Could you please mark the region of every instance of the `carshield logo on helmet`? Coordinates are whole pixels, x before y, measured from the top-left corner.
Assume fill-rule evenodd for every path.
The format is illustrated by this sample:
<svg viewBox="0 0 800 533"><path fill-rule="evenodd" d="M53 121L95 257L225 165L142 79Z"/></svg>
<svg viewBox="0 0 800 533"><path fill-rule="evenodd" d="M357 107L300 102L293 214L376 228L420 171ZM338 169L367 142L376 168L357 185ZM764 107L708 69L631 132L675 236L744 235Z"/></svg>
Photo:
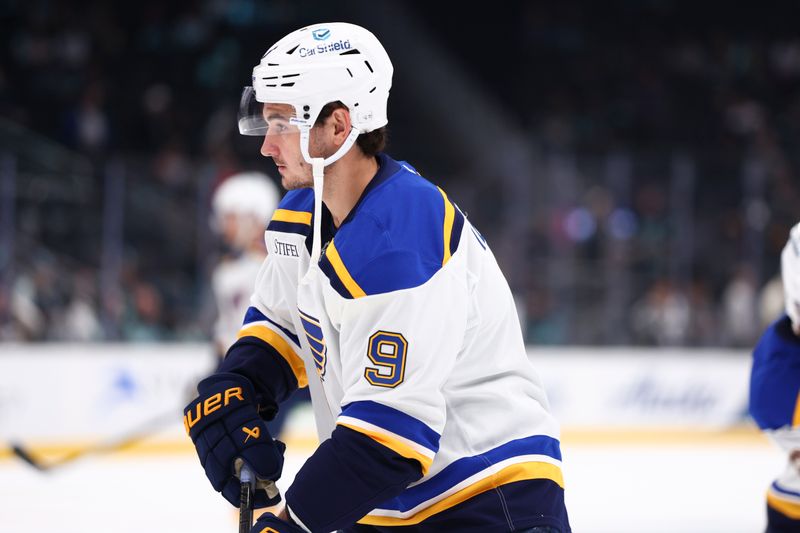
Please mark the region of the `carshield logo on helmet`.
<svg viewBox="0 0 800 533"><path fill-rule="evenodd" d="M329 38L331 34L330 30L326 28L320 28L313 31L312 35L314 39L320 41L325 40Z"/></svg>

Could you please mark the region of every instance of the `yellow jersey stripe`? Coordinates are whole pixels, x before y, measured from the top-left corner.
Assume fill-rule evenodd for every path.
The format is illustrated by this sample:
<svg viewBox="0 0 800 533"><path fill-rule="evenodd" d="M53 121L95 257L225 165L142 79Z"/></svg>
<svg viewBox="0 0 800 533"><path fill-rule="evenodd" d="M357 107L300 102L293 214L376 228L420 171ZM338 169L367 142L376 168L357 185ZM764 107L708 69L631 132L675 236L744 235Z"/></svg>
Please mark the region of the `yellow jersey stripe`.
<svg viewBox="0 0 800 533"><path fill-rule="evenodd" d="M322 345L325 345L325 341L323 339L319 339L312 335L306 331L306 335L309 339L313 340L318 343Z"/></svg>
<svg viewBox="0 0 800 533"><path fill-rule="evenodd" d="M315 319L302 312L302 311L298 309L298 312L303 319L317 326L320 326L319 322Z"/></svg>
<svg viewBox="0 0 800 533"><path fill-rule="evenodd" d="M800 394L799 392L797 397L792 421L792 427L796 427L800 426Z"/></svg>
<svg viewBox="0 0 800 533"><path fill-rule="evenodd" d="M236 339L249 336L255 337L267 343L276 349L287 362L291 368L297 380L299 388L303 388L308 385L308 381L303 361L295 352L292 348L284 339L271 329L263 325L251 325L242 327Z"/></svg>
<svg viewBox="0 0 800 533"><path fill-rule="evenodd" d="M284 209L276 209L271 220L276 221L294 223L299 223L307 225L311 225L312 213L303 211L296 211Z"/></svg>
<svg viewBox="0 0 800 533"><path fill-rule="evenodd" d="M543 462L526 462L511 465L492 475L462 489L407 518L368 515L359 520L359 524L379 526L394 526L418 524L433 515L439 513L457 505L477 495L505 484L519 481L537 479L550 479L563 488L564 484L561 469L555 465Z"/></svg>
<svg viewBox="0 0 800 533"><path fill-rule="evenodd" d="M367 295L352 277L346 268L335 246L335 242L331 241L326 250L325 254L334 269L334 271L353 298L359 298Z"/></svg>
<svg viewBox="0 0 800 533"><path fill-rule="evenodd" d="M313 345L309 344L309 348L313 351L312 352L324 358L326 355L326 354L316 349ZM323 349L324 351L324 346Z"/></svg>
<svg viewBox="0 0 800 533"><path fill-rule="evenodd" d="M800 504L782 499L775 495L772 491L767 491L767 502L769 506L784 515L794 520L800 519Z"/></svg>
<svg viewBox="0 0 800 533"><path fill-rule="evenodd" d="M426 475L434 459L423 454L404 443L392 438L385 434L342 422L338 422L337 424L366 435L402 456L419 461L422 467L423 475Z"/></svg>
<svg viewBox="0 0 800 533"><path fill-rule="evenodd" d="M451 257L450 250L452 233L455 216L455 211L454 207L443 190L437 187L444 200L444 207L445 211L443 229L443 239L444 245L442 265L443 266L448 262Z"/></svg>

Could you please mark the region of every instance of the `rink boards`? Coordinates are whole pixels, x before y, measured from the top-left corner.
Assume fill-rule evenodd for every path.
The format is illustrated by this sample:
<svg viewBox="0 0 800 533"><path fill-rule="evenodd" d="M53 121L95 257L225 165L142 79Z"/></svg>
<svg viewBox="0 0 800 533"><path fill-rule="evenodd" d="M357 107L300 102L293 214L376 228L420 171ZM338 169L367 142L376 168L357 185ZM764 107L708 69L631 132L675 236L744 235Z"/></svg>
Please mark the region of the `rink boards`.
<svg viewBox="0 0 800 533"><path fill-rule="evenodd" d="M574 531L588 533L743 532L763 530L763 496L770 479L782 469L784 457L756 430L746 416L749 355L745 352L605 350L573 348L529 351L547 387L553 409L563 424L562 445L567 502ZM113 522L115 532L191 530L196 533L219 533L236 530L236 513L209 487L180 422L181 409L193 384L215 364L209 347L198 345L3 346L0 350L0 440L23 440L45 459L114 439L164 413L175 412L174 422L160 423L158 433L122 450L88 456L46 474L35 471L0 448L0 531L39 532L46 523L57 523L64 533L101 533ZM286 468L279 484L284 490L316 444L310 409L294 410L288 422Z"/></svg>
<svg viewBox="0 0 800 533"><path fill-rule="evenodd" d="M165 450L186 441L179 421L182 408L194 394L194 384L216 364L210 347L204 344L78 345L47 345L3 345L0 349L0 442L23 440L50 447L68 447L105 437L119 435L175 412L175 422L161 424L160 440ZM746 412L750 358L748 352L715 350L659 350L570 348L556 349L530 349L529 355L544 382L551 405L568 439L647 439L659 434L674 441L686 438L753 434ZM296 438L306 438L301 430Z"/></svg>

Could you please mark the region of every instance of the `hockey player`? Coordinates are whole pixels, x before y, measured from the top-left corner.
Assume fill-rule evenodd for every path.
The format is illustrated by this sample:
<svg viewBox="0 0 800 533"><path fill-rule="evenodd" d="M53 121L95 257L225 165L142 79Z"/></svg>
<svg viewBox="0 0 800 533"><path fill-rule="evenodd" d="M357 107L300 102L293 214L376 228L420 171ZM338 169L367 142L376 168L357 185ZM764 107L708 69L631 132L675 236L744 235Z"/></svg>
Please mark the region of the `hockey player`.
<svg viewBox="0 0 800 533"><path fill-rule="evenodd" d="M750 385L750 413L760 428L768 434L788 455L788 463L783 473L772 483L767 492L767 533L800 532L800 223L793 227L781 257L781 272L784 291L784 302L786 314L770 326L763 334L754 351Z"/></svg>
<svg viewBox="0 0 800 533"><path fill-rule="evenodd" d="M280 199L278 189L266 174L259 172L242 172L229 177L219 185L212 196L211 207L212 211L211 226L220 237L225 247L225 252L215 267L212 276L212 288L217 310L217 317L214 329L214 341L217 350L222 356L235 341L242 322L242 315L246 311L258 271L266 256L264 236L264 229Z"/></svg>
<svg viewBox="0 0 800 533"><path fill-rule="evenodd" d="M267 228L269 255L261 270L238 341L229 350L218 372L198 384L199 397L186 407L184 421L212 486L234 505L239 503L238 467L244 462L256 473L260 486L281 476L283 447L269 436L264 423L295 388L309 386L321 445L300 469L285 495L286 505L280 516L265 514L256 522L253 532L406 531L516 531L562 533L570 531L565 505L558 425L550 413L543 385L527 358L512 294L485 240L442 189L422 178L412 166L383 154L393 65L376 36L360 27L342 22L309 26L285 36L265 53L242 97L239 124L241 133L264 136L261 153L275 161L287 192ZM263 490L256 490L257 507L275 503Z"/></svg>
<svg viewBox="0 0 800 533"><path fill-rule="evenodd" d="M280 199L278 188L266 174L252 171L239 173L229 177L215 190L212 199L212 227L219 233L227 251L215 268L212 277L212 287L217 309L217 318L214 330L214 342L221 359L231 345L236 341L257 275L266 256L264 229L271 217ZM280 436L290 411L295 406L309 399L305 390L294 395L284 403L280 412L269 423L270 433L276 437Z"/></svg>

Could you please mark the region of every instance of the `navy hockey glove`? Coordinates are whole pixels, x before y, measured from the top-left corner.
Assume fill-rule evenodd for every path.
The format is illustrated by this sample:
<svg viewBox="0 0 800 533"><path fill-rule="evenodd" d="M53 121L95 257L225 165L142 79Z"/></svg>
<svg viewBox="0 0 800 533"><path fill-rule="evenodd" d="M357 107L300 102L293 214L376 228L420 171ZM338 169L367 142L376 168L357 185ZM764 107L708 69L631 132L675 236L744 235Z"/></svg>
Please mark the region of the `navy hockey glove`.
<svg viewBox="0 0 800 533"><path fill-rule="evenodd" d="M254 506L258 508L278 504L280 496L269 481L277 480L282 473L285 444L272 438L263 419L259 416L254 388L248 379L238 374L230 373L217 373L203 380L197 385L199 396L184 409L184 425L195 446L200 461L214 489L219 492L233 505L238 507L240 503L240 483L237 477L243 460L251 469L257 477ZM271 489L272 497L264 490L268 485Z"/></svg>
<svg viewBox="0 0 800 533"><path fill-rule="evenodd" d="M264 513L259 518L251 530L251 533L305 533L305 530L293 524L280 519L273 514L269 513Z"/></svg>

